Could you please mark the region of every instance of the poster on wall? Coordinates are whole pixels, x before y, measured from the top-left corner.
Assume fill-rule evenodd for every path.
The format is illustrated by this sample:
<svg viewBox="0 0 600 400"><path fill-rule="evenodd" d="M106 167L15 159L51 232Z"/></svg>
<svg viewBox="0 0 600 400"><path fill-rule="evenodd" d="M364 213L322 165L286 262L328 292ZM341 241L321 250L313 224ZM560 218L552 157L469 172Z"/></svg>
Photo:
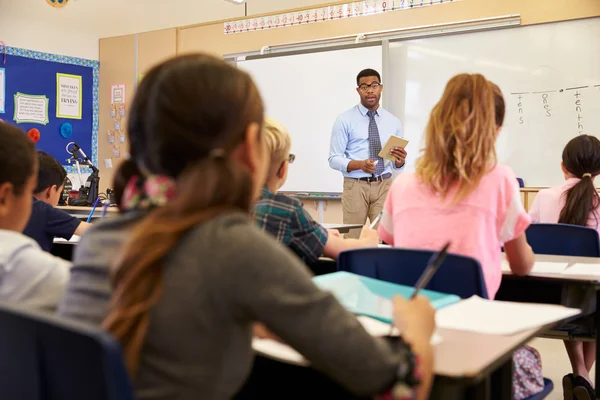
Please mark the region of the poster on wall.
<svg viewBox="0 0 600 400"><path fill-rule="evenodd" d="M49 123L48 109L49 99L43 95L31 95L18 92L14 96L14 120L17 124L26 123L33 123L45 125Z"/></svg>
<svg viewBox="0 0 600 400"><path fill-rule="evenodd" d="M57 118L80 119L82 118L82 77L75 75L57 73Z"/></svg>
<svg viewBox="0 0 600 400"><path fill-rule="evenodd" d="M120 84L118 85L112 85L111 88L111 104L124 103L125 103L125 84Z"/></svg>
<svg viewBox="0 0 600 400"><path fill-rule="evenodd" d="M5 87L6 89L5 80L5 70L4 68L0 68L0 113L5 113L5 91L6 93Z"/></svg>

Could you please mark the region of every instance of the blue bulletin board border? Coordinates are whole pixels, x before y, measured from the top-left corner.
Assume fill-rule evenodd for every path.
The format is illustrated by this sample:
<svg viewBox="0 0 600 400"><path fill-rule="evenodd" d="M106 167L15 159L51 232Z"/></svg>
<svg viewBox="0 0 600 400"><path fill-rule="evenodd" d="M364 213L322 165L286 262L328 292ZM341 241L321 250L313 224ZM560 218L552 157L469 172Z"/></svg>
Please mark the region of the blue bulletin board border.
<svg viewBox="0 0 600 400"><path fill-rule="evenodd" d="M99 120L99 61L81 58L29 50L7 46L5 48L0 44L0 61L5 50L7 55L16 56L33 59L92 68L93 73L92 104L92 163L98 168L98 142ZM76 168L71 166L66 166L67 173L76 173ZM86 172L91 172L88 168Z"/></svg>

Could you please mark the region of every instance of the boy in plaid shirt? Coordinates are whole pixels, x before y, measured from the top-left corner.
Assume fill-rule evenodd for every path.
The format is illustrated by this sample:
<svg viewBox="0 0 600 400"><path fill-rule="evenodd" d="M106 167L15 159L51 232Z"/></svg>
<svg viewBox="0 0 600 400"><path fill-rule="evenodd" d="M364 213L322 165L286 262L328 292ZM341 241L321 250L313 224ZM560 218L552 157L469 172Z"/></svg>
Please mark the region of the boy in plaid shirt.
<svg viewBox="0 0 600 400"><path fill-rule="evenodd" d="M267 182L263 190L262 197L256 204L253 211L253 215L259 227L277 238L277 240L289 247L302 259L307 263L314 263L321 255L336 259L341 252L349 249L378 246L379 240L376 231L365 226L362 231L360 239L343 239L336 230L327 230L314 220L304 209L302 204L299 200L277 193L278 189L286 182L289 164L293 163L295 156L290 154L291 138L285 127L277 121L266 117L263 127L263 135L267 145L268 151L271 155L271 162Z"/></svg>

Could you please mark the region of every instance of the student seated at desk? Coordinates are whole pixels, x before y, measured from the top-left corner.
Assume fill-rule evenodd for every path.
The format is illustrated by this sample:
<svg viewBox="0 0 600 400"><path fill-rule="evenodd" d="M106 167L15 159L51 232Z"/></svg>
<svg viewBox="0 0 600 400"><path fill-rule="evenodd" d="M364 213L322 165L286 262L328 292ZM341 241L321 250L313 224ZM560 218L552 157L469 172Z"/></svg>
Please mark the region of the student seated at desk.
<svg viewBox="0 0 600 400"><path fill-rule="evenodd" d="M579 135L568 142L562 154L561 166L565 181L562 185L542 190L536 196L530 210L530 215L533 222L544 223L560 223L590 227L600 231L600 198L594 184L594 180L600 172L600 142L596 137L587 135ZM566 398L572 397L574 391L577 399L595 399L595 394L589 373L596 359L596 342L564 341L573 372L563 377L563 390ZM592 301L595 302L595 292Z"/></svg>
<svg viewBox="0 0 600 400"><path fill-rule="evenodd" d="M139 400L212 399L232 399L249 375L254 355L251 346L253 327L259 322L310 360L313 366L356 394L370 396L389 391L397 385L421 399L427 398L432 376L432 350L429 342L434 328L434 312L426 300L409 301L395 300L395 316L411 349L405 343L395 350L387 341L370 336L353 316L329 293L319 289L300 260L255 226L248 215L266 180L268 154L262 137L263 107L259 92L248 74L216 58L205 55L188 55L172 59L153 68L141 82L132 104L127 128L132 159L126 161L137 167L137 173L129 182L121 200L122 215L97 223L82 238L75 256L72 277L58 314L104 326L123 346L124 357ZM413 362L413 354L421 360L422 378L416 383L417 362Z"/></svg>
<svg viewBox="0 0 600 400"><path fill-rule="evenodd" d="M51 311L55 309L64 292L69 274L70 263L44 252L34 240L22 234L31 212L32 193L36 185L37 175L37 163L34 146L23 131L6 123L0 123L0 301L17 303L38 309Z"/></svg>
<svg viewBox="0 0 600 400"><path fill-rule="evenodd" d="M23 233L37 241L43 250L50 252L55 237L70 240L73 235L81 236L91 225L76 218L56 207L63 192L65 179L67 175L66 171L53 156L38 150L38 157L39 169L36 187L34 193L32 212L28 223Z"/></svg>
<svg viewBox="0 0 600 400"><path fill-rule="evenodd" d="M426 130L424 154L417 161L415 173L403 173L393 182L384 205L384 213L379 226L380 238L395 247L436 250L451 241L449 252L475 258L480 262L489 298L494 299L502 280L501 259L501 248L503 244L512 270L516 275L526 275L534 265L534 255L524 233L531 222L520 200L518 183L512 171L506 166L496 164L495 142L504 120L505 106L503 97L499 88L479 74L460 74L449 81L440 100L433 109ZM521 348L515 354L515 399L521 399L542 390L544 386L539 355L531 348Z"/></svg>
<svg viewBox="0 0 600 400"><path fill-rule="evenodd" d="M256 204L253 210L253 215L260 228L276 237L278 241L289 247L302 259L307 263L315 263L322 254L335 260L342 251L355 248L378 247L379 239L376 231L365 226L362 231L360 239L343 239L336 230L328 230L318 223L308 214L299 200L284 195L276 192L285 184L290 164L294 161L294 155L290 154L291 144L291 138L286 128L279 122L270 118L266 118L263 127L263 133L270 159L270 163L266 185L263 189L261 198Z"/></svg>

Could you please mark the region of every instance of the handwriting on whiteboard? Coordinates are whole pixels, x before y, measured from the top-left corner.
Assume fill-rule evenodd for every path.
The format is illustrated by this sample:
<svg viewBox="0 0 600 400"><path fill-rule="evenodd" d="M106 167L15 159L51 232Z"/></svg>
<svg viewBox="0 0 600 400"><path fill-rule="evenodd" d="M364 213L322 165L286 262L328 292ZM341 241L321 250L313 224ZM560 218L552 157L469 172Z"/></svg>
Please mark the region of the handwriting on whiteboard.
<svg viewBox="0 0 600 400"><path fill-rule="evenodd" d="M586 120L591 123L591 118L600 118L598 114L589 110L586 117L586 108L592 105L589 103L597 103L600 98L600 84L598 85L593 85L570 87L561 89L529 92L516 92L510 93L516 115L515 118L517 123L521 125L532 122L536 117L539 123L539 118L550 119L560 114L562 118L568 118L569 129L580 134L586 134ZM593 95L597 99L591 98ZM598 134L594 132L589 134Z"/></svg>

